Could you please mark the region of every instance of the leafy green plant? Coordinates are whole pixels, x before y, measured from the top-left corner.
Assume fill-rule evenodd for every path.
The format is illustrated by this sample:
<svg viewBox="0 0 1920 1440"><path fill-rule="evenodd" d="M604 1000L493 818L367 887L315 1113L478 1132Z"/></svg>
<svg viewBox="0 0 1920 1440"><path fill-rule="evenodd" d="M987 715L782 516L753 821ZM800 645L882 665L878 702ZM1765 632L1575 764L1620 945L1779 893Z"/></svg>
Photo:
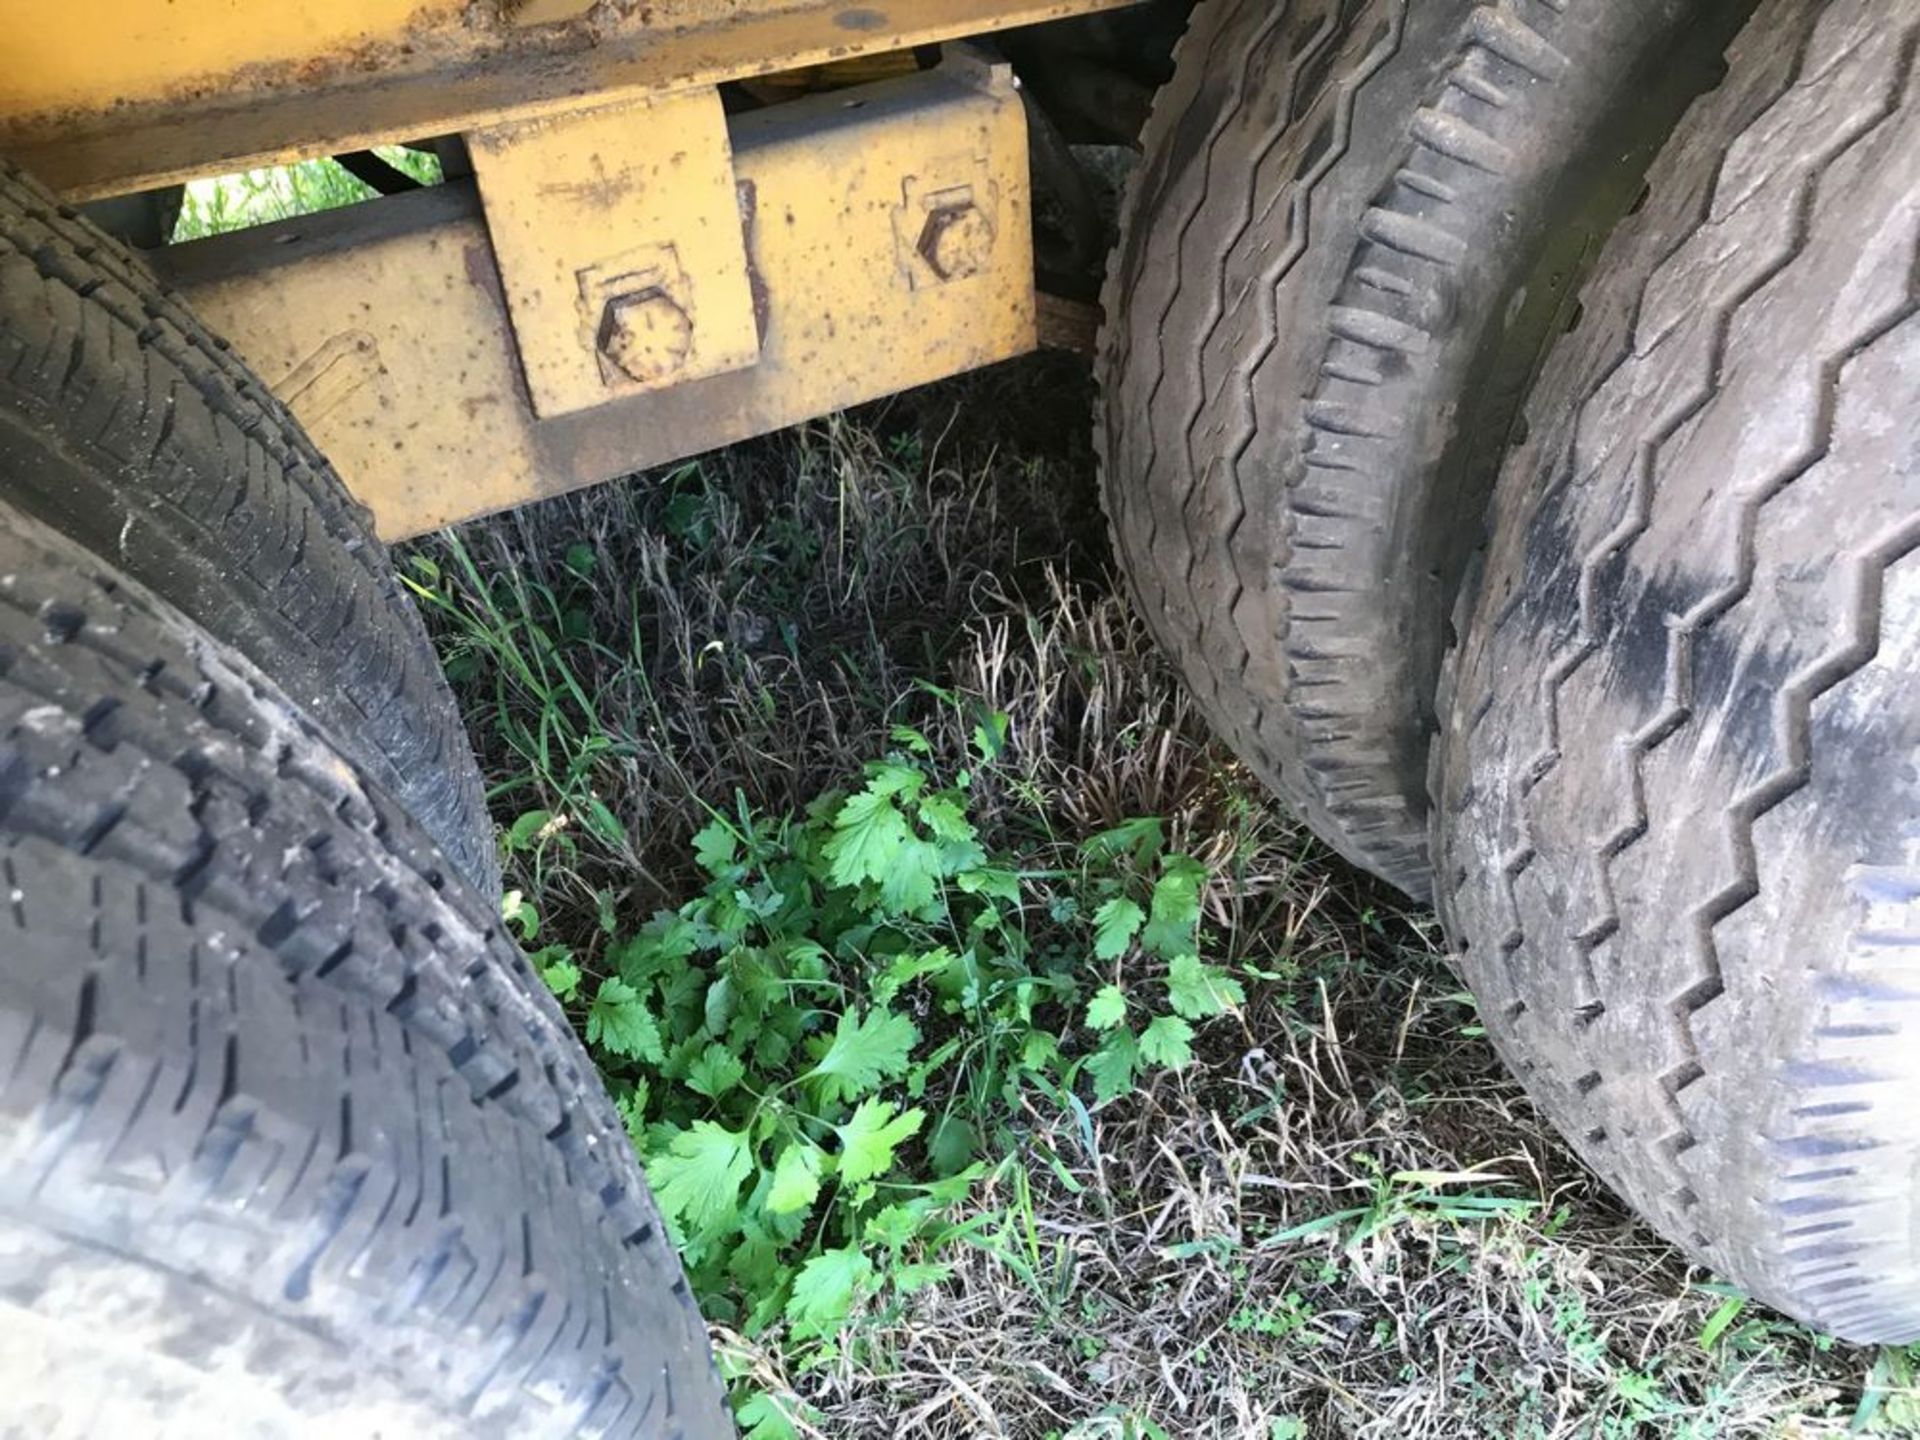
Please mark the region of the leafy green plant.
<svg viewBox="0 0 1920 1440"><path fill-rule="evenodd" d="M574 1011L622 1111L706 1313L753 1335L779 1324L788 1356L800 1362L865 1310L889 1306L948 1273L943 1253L963 1238L946 1214L982 1178L1019 1162L1012 1120L1024 1096L1055 1104L1111 1103L1153 1072L1191 1062L1197 1025L1242 1003L1241 983L1200 956L1204 866L1167 848L1158 821L1135 821L1087 841L1071 869L1021 871L986 849L973 816L975 796L1008 744L1004 718L986 717L976 731L972 768L938 777L924 736L902 727L896 753L868 766L857 790L828 792L799 816L769 820L738 803L694 836L694 857L707 882L700 894L630 930L603 912L602 944L590 958L551 944L534 951L541 973ZM787 1410L763 1403L743 1416L765 1440L788 1433ZM540 940L539 918L514 894L506 912L529 946ZM524 822L530 833L554 825L550 816Z"/></svg>

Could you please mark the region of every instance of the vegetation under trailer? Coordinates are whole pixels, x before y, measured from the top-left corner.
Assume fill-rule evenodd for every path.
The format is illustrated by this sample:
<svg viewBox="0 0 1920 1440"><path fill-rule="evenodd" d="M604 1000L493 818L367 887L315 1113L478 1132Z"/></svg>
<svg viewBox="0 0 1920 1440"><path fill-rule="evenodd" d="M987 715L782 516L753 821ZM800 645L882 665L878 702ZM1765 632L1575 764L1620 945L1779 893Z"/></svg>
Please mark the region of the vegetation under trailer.
<svg viewBox="0 0 1920 1440"><path fill-rule="evenodd" d="M1089 71L1041 22L1100 27L1107 1L299 0L0 0L0 931L0 1405L74 1431L234 1431L711 1437L729 1432L701 1322L622 1125L559 1007L498 923L498 858L478 770L418 617L380 542L699 451L1033 348L1041 179L1088 211L1076 142L1133 131L1140 74L1165 80L1139 139L1103 293L1096 436L1116 553L1141 611L1224 739L1334 850L1439 910L1488 1034L1577 1152L1679 1249L1795 1317L1857 1341L1920 1337L1920 1050L1909 1037L1920 981L1920 0L1210 0L1131 73ZM433 142L450 178L369 204L137 254L77 208L227 170Z"/></svg>

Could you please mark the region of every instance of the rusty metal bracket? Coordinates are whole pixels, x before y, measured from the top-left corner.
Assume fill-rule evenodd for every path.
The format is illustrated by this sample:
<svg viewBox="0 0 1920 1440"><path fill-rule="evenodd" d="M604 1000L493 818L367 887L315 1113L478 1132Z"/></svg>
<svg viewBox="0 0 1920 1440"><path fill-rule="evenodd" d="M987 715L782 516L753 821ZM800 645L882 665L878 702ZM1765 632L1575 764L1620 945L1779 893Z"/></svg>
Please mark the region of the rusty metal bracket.
<svg viewBox="0 0 1920 1440"><path fill-rule="evenodd" d="M734 237L745 227L744 333L758 340L757 363L686 379L684 359L704 337L713 297L695 241L649 231L603 236L611 256L583 264L540 245L553 293L536 298L534 315L559 314L545 342L567 355L569 376L604 402L558 415L538 413L518 365L510 267L493 250L507 224L464 182L155 252L161 270L289 403L390 539L692 454L1030 350L1036 342L1025 115L1006 67L955 56L934 71L797 100L733 118ZM669 368L682 378L651 388L633 377ZM627 379L608 386L601 366L620 367ZM584 250L595 234L571 237Z"/></svg>
<svg viewBox="0 0 1920 1440"><path fill-rule="evenodd" d="M589 408L616 397L741 368L758 359L758 341L729 136L718 92L708 88L475 131L467 139L535 413L547 418Z"/></svg>

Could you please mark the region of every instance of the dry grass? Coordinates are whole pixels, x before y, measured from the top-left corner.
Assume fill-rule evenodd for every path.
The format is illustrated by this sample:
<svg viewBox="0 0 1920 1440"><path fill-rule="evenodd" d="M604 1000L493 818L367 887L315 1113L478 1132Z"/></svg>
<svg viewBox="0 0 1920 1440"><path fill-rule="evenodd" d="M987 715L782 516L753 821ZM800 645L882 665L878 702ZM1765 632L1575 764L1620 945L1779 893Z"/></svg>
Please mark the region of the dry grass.
<svg viewBox="0 0 1920 1440"><path fill-rule="evenodd" d="M652 908L688 885L687 836L738 791L759 811L791 811L883 750L893 724L919 724L954 764L965 754L969 716L999 710L1012 719L1011 767L984 802L997 842L1046 867L1087 834L1134 815L1165 816L1177 845L1218 864L1208 923L1253 983L1243 1015L1205 1031L1200 1063L1099 1110L1027 1110L1007 1159L972 1199L973 1238L951 1280L845 1334L828 1361L794 1371L777 1334L718 1337L739 1363L807 1398L829 1436L1297 1437L1796 1436L1918 1433L1909 1357L1833 1347L1753 1307L1728 1316L1726 1297L1630 1217L1562 1150L1494 1060L1439 953L1432 921L1336 863L1261 799L1204 727L1109 580L1088 451L1085 376L1059 361L1033 361L644 478L474 525L418 551L440 567L441 628L507 823L530 809L575 815L594 796L621 822L591 843L526 850L509 863L559 933L590 930L596 906ZM566 647L541 652L535 626L576 639ZM543 653L533 682L512 669Z"/></svg>

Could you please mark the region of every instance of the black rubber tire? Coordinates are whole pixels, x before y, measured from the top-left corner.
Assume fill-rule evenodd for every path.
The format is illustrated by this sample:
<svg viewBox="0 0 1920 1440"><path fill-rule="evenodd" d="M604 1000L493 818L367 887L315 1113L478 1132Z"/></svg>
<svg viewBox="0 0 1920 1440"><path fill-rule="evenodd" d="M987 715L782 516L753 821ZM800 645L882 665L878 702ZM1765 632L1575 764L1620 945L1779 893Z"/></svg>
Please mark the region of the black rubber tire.
<svg viewBox="0 0 1920 1440"><path fill-rule="evenodd" d="M0 1347L0 1431L10 1433L718 1437L733 1434L707 1355L705 1334L618 1117L559 1008L499 926L493 900L439 874L439 852L406 812L339 756L261 673L66 537L0 506Z"/></svg>
<svg viewBox="0 0 1920 1440"><path fill-rule="evenodd" d="M1573 1146L1632 1206L1692 1256L1788 1314L1851 1340L1906 1342L1920 1331L1920 630L1920 101L1913 62L1920 26L1917 0L1768 0L1732 49L1729 80L1690 114L1652 171L1649 203L1616 234L1584 299L1584 323L1556 348L1530 403L1534 434L1502 473L1483 583L1451 679L1436 809L1444 914L1493 1040Z"/></svg>
<svg viewBox="0 0 1920 1440"><path fill-rule="evenodd" d="M348 753L415 814L465 877L485 894L498 889L498 856L479 770L424 628L370 522L287 410L129 251L0 161L0 495L103 555L261 667Z"/></svg>
<svg viewBox="0 0 1920 1440"><path fill-rule="evenodd" d="M1419 898L1430 891L1425 785L1434 688L1451 600L1520 402L1581 272L1638 190L1643 169L1685 104L1717 79L1719 54L1745 6L1706 0L1610 0L1610 4L1376 0L1207 0L1182 43L1173 80L1156 102L1108 279L1097 435L1117 553L1143 611L1227 742L1340 853Z"/></svg>

